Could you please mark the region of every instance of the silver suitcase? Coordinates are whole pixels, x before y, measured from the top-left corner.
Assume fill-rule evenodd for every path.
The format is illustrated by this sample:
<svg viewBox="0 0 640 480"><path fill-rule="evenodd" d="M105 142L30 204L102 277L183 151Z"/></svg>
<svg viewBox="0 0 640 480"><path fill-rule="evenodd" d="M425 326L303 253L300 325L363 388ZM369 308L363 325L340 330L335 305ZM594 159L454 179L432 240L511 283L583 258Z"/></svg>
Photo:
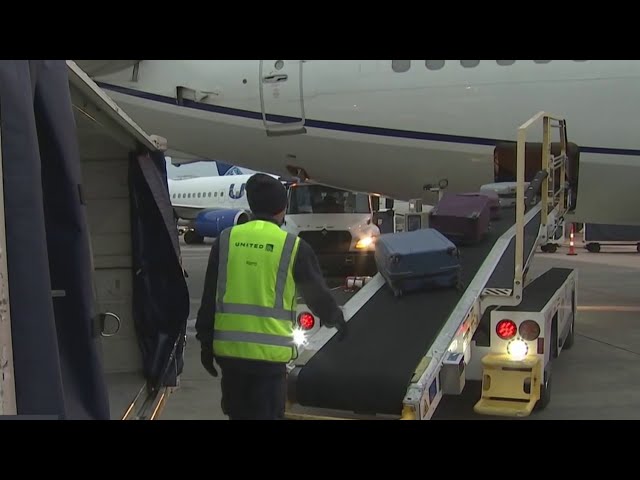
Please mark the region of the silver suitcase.
<svg viewBox="0 0 640 480"><path fill-rule="evenodd" d="M514 207L516 204L516 196L517 182L500 182L496 183L486 184L480 187L480 191L493 191L498 194L500 207L505 208ZM524 190L529 186L529 182L524 182Z"/></svg>

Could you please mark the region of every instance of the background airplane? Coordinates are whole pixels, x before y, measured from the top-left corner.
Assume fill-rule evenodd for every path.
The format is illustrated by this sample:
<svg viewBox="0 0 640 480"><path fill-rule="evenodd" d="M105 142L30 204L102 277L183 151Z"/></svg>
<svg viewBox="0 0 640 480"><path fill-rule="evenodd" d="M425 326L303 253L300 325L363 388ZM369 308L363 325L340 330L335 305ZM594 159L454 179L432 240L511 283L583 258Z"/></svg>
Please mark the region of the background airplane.
<svg viewBox="0 0 640 480"><path fill-rule="evenodd" d="M580 170L577 207L571 220L613 224L639 224L640 216L634 211L640 195L636 185L640 166L640 141L636 133L640 92L640 61L610 60L259 60L224 61L196 60L136 60L128 61L77 61L141 127L170 139L171 147L199 158L224 158L238 165L281 175L302 173L318 182L357 191L367 191L398 199L425 197L424 188L446 177L451 191L472 190L494 181L494 147L502 141L515 141L518 126L542 110L567 118L569 140L580 146ZM542 140L539 128L531 138L532 142Z"/></svg>
<svg viewBox="0 0 640 480"><path fill-rule="evenodd" d="M216 162L219 175L177 179L169 179L168 184L170 197L179 225L185 227L184 239L187 244L203 243L204 237L217 237L224 228L247 221L250 210L246 195L246 182L255 172L246 173L239 167Z"/></svg>

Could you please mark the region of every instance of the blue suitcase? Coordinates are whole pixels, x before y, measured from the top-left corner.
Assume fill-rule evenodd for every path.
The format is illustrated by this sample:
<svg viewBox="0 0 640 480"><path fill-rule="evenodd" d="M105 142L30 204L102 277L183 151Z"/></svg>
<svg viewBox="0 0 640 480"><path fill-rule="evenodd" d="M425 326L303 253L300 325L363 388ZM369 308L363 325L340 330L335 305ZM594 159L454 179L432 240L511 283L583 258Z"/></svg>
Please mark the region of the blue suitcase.
<svg viewBox="0 0 640 480"><path fill-rule="evenodd" d="M461 287L461 268L458 248L446 237L436 230L427 228L408 232L395 233L380 235L376 243L375 259L379 272L397 297L409 292L428 290L439 288Z"/></svg>

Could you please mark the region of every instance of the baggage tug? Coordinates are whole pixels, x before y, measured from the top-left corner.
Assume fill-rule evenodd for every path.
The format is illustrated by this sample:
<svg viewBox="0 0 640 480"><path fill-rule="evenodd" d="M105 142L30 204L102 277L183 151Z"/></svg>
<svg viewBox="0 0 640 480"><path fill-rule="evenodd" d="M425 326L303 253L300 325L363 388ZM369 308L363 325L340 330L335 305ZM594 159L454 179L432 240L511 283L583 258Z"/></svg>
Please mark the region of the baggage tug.
<svg viewBox="0 0 640 480"><path fill-rule="evenodd" d="M463 288L426 289L397 298L381 274L377 274L344 305L345 318L349 323L349 335L341 341L333 330L319 327L320 322L303 305L299 305L298 328L304 333L298 357L290 365L288 388L289 402L287 414L289 418L385 418L426 420L431 418L444 394L461 394L467 380L482 380L482 393L473 410L481 414L519 417L529 415L536 408L545 408L550 400L552 365L561 352L573 345L578 273L571 269L553 268L525 287L526 274L537 246L546 244L561 226L567 206L575 202L575 181L578 173L568 167L566 122L541 111L518 129L516 202L512 208L502 208L500 217L493 220L486 236L480 241L459 247ZM528 165L530 147L538 151L540 169L530 182L525 182L525 156ZM543 126L543 142L534 144L527 143L527 130L541 122ZM552 144L552 128L559 132L559 143Z"/></svg>

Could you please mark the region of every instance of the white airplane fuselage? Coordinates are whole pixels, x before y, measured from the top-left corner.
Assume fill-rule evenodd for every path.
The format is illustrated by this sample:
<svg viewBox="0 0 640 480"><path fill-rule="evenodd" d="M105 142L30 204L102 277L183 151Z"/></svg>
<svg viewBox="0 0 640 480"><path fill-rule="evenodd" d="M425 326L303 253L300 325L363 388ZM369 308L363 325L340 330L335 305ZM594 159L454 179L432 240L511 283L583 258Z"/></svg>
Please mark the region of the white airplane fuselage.
<svg viewBox="0 0 640 480"><path fill-rule="evenodd" d="M640 198L640 138L636 132L640 117L640 61L583 61L561 60L474 61L308 60L266 60L262 61L144 60L136 67L128 67L116 73L94 79L145 130L168 138L170 148L204 158L213 158L252 169L282 175L290 174L287 166L303 168L312 180L351 190L372 192L403 200L424 196L423 186L446 177L453 191L476 190L480 185L494 182L493 150L497 141L515 141L518 127L541 110L566 118L569 140L580 147L580 175L578 205L574 220L598 223L640 224L640 216L634 209ZM301 117L304 109L306 134L267 136L263 113L282 117L267 120L288 122ZM541 127L531 132L529 141L542 141Z"/></svg>
<svg viewBox="0 0 640 480"><path fill-rule="evenodd" d="M178 180L169 180L168 184L171 202L178 216L182 219L193 220L201 210L208 210L241 209L249 211L249 207L245 191L245 184L252 175L230 175L228 176L213 176L193 178Z"/></svg>

